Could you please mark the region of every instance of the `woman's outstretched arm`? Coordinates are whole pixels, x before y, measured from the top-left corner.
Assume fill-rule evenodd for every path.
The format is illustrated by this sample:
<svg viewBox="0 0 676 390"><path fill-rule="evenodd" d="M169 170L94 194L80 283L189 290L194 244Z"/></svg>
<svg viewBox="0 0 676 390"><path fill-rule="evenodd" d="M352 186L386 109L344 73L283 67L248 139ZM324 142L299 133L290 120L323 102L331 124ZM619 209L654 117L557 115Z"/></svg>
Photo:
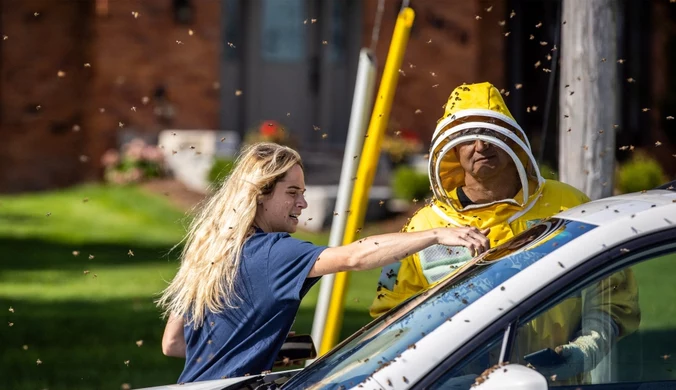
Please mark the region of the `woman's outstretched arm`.
<svg viewBox="0 0 676 390"><path fill-rule="evenodd" d="M393 263L409 255L436 244L451 246L465 246L476 255L490 248L489 240L486 236L489 230L481 231L475 228L462 227L460 228L439 228L416 232L391 233L367 237L347 245L325 249L318 258L308 276L313 277L344 271L365 270L377 268Z"/></svg>

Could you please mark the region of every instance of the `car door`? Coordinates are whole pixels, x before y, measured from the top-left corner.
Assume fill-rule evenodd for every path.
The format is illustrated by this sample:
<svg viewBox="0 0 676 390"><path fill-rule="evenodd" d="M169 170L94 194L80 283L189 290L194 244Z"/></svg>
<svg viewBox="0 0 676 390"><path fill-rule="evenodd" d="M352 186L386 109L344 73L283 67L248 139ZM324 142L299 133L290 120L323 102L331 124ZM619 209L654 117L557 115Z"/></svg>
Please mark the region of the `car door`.
<svg viewBox="0 0 676 390"><path fill-rule="evenodd" d="M450 357L414 387L421 389L467 389L483 371L496 363L505 361L526 365L535 361L539 367L531 366L547 377L549 388L592 390L629 390L676 389L676 266L676 228L645 236L606 251L573 270L556 282L535 294ZM547 360L546 353L540 352L538 361L525 358L546 348L565 350L566 361L561 364Z"/></svg>

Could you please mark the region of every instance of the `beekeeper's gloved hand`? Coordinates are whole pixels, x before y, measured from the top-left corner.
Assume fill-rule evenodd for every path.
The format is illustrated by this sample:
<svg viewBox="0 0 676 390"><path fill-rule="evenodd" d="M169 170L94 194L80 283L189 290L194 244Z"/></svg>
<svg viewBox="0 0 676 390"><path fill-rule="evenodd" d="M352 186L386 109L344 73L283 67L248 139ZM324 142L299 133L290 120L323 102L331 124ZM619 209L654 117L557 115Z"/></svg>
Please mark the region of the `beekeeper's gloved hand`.
<svg viewBox="0 0 676 390"><path fill-rule="evenodd" d="M611 346L615 341L619 332L619 329L612 319L605 313L598 312L593 314L586 315L583 321L583 329L580 336L571 342L567 344L556 347L555 351L565 359L564 363L557 365L546 367L538 367L537 370L552 381L565 380L582 373L592 371L607 354Z"/></svg>

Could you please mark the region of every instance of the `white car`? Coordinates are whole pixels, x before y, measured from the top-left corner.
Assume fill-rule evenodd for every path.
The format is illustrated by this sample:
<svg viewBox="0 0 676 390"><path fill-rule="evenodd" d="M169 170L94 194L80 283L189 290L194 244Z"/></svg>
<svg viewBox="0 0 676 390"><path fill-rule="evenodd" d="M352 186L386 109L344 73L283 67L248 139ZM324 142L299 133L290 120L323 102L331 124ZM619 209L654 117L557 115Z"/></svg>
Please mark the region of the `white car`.
<svg viewBox="0 0 676 390"><path fill-rule="evenodd" d="M158 387L154 389L311 389L486 389L606 389L629 390L676 389L676 195L673 182L660 189L602 199L569 210L541 222L512 240L477 257L458 272L408 300L363 328L305 369L240 378ZM551 310L558 310L567 302L580 302L578 306L564 312L559 321L580 322L592 301L591 292L604 285L602 292L593 297L594 307L612 307L631 319L626 332L608 344L599 360L593 363L583 360L572 377L563 380L549 369L547 359L553 359L535 343L523 342L538 328L538 337L549 337L561 330L557 322L538 327ZM620 283L635 284L630 294L613 294L624 287L610 275L633 275ZM539 360L529 360L526 356L537 352Z"/></svg>

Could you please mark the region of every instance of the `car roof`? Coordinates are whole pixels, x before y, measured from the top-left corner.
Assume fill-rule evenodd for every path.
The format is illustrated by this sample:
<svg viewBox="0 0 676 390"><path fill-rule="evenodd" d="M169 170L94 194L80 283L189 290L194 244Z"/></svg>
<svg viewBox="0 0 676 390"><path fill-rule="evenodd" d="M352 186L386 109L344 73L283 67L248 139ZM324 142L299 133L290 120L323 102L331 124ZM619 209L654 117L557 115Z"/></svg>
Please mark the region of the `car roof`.
<svg viewBox="0 0 676 390"><path fill-rule="evenodd" d="M592 224L600 226L613 223L620 219L628 217L639 217L644 212L652 208L673 205L676 201L676 191L666 190L653 190L637 193L622 195L596 200L576 207L557 214L556 217L571 220Z"/></svg>

